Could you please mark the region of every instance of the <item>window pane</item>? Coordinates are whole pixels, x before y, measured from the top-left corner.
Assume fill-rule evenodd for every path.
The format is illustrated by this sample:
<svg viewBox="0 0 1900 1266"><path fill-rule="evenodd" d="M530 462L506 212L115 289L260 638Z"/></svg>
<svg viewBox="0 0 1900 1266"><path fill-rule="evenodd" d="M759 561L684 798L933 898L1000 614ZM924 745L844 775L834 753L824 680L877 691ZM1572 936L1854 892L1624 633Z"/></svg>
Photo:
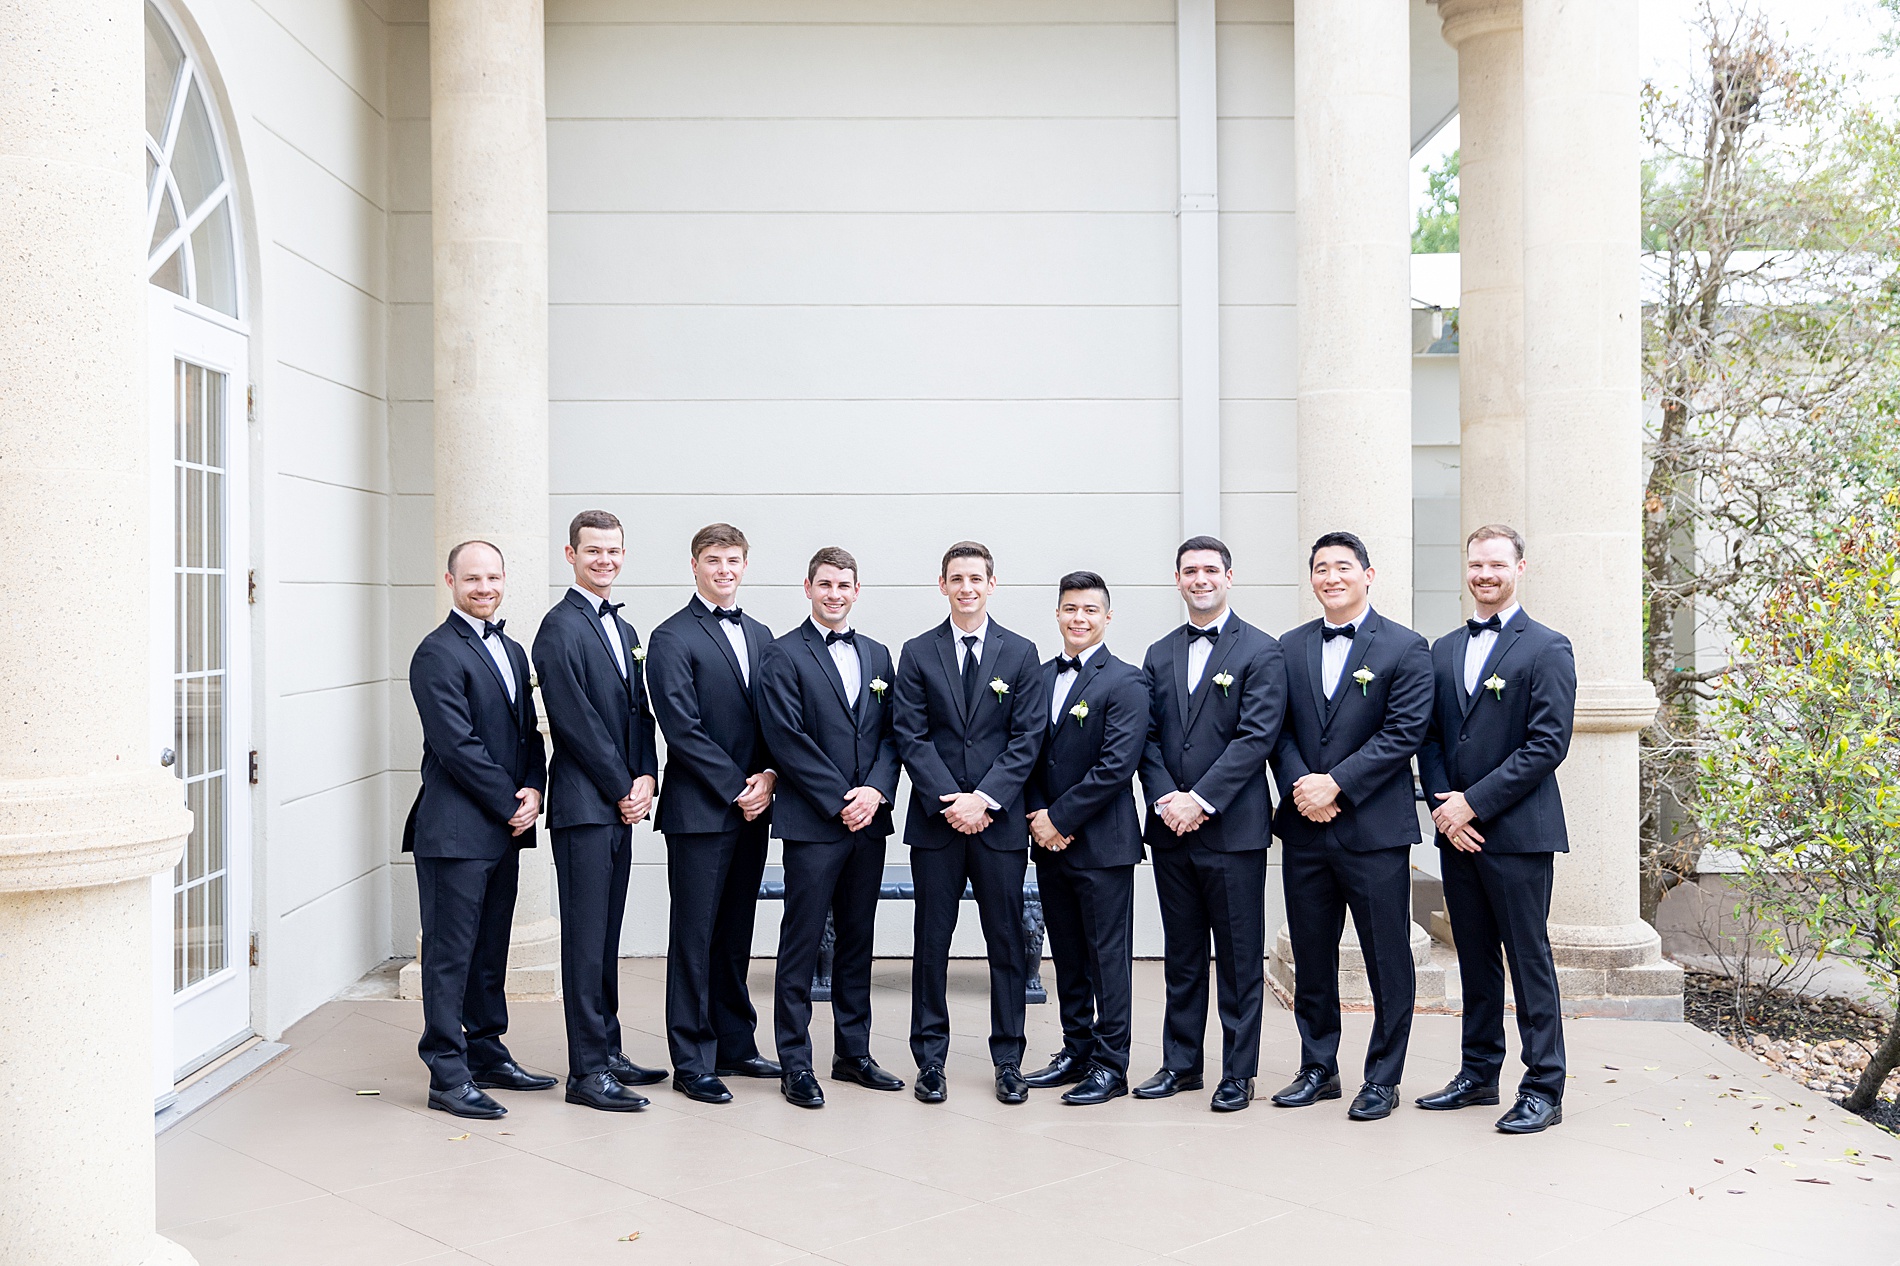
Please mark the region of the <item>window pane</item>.
<svg viewBox="0 0 1900 1266"><path fill-rule="evenodd" d="M222 373L206 369L201 371L203 375L204 465L220 468L224 467L224 423L228 376ZM198 255L194 246L194 258L203 258Z"/></svg>
<svg viewBox="0 0 1900 1266"><path fill-rule="evenodd" d="M192 233L192 251L196 276L196 302L231 316L236 317L236 292L235 261L227 197Z"/></svg>
<svg viewBox="0 0 1900 1266"><path fill-rule="evenodd" d="M205 663L207 668L217 670L224 669L223 638L225 615L223 604L224 578L221 574L210 574L205 577L207 589L205 602L206 636Z"/></svg>
<svg viewBox="0 0 1900 1266"><path fill-rule="evenodd" d="M163 134L183 57L178 44L164 21L151 4L145 5L145 76L146 132L162 145Z"/></svg>
<svg viewBox="0 0 1900 1266"><path fill-rule="evenodd" d="M225 868L225 779L221 774L206 780L203 785L205 789L206 819L204 866L206 874L221 873Z"/></svg>
<svg viewBox="0 0 1900 1266"><path fill-rule="evenodd" d="M205 839L208 824L205 803L206 784L201 781L190 783L187 788L187 804L193 816L193 823L185 850L186 882L201 879L205 873Z"/></svg>
<svg viewBox="0 0 1900 1266"><path fill-rule="evenodd" d="M185 526L185 566L196 568L204 566L204 535L203 528L205 471L188 467L184 472L186 495Z"/></svg>
<svg viewBox="0 0 1900 1266"><path fill-rule="evenodd" d="M174 972L174 992L183 989L186 984L186 958L184 949L186 930L186 902L185 893L181 887L174 894L173 916Z"/></svg>
<svg viewBox="0 0 1900 1266"><path fill-rule="evenodd" d="M157 159L148 151L146 155L147 177L147 193L149 199L155 187L158 170Z"/></svg>
<svg viewBox="0 0 1900 1266"><path fill-rule="evenodd" d="M171 622L175 648L174 661L174 673L181 673L185 671L185 650L186 644L182 629L182 623L187 607L187 573L175 572L174 605Z"/></svg>
<svg viewBox="0 0 1900 1266"><path fill-rule="evenodd" d="M205 886L205 926L204 931L206 975L215 974L225 968L225 878L221 875L210 880Z"/></svg>
<svg viewBox="0 0 1900 1266"><path fill-rule="evenodd" d="M221 676L212 676L204 681L204 711L206 764L203 768L206 772L221 771L226 767L224 746L223 707L223 680Z"/></svg>
<svg viewBox="0 0 1900 1266"><path fill-rule="evenodd" d="M186 682L181 679L174 683L174 737L173 750L174 754L173 773L181 779L185 776L185 754L187 727L186 714Z"/></svg>
<svg viewBox="0 0 1900 1266"><path fill-rule="evenodd" d="M181 755L186 761L185 773L188 778L202 774L206 769L204 734L204 683L202 679L186 679L186 713L187 747Z"/></svg>
<svg viewBox="0 0 1900 1266"><path fill-rule="evenodd" d="M187 215L197 210L223 180L215 140L199 84L194 79L190 86L181 124L180 134L173 154L172 171Z"/></svg>
<svg viewBox="0 0 1900 1266"><path fill-rule="evenodd" d="M185 381L189 367L187 363L181 360L174 360L174 460L183 460L185 452L184 436L185 432ZM177 557L182 558L182 552Z"/></svg>
<svg viewBox="0 0 1900 1266"><path fill-rule="evenodd" d="M187 984L203 979L205 972L203 933L205 918L205 888L201 885L187 889Z"/></svg>
<svg viewBox="0 0 1900 1266"><path fill-rule="evenodd" d="M193 573L186 577L187 615L185 626L186 671L196 673L205 670L206 577L201 573Z"/></svg>
<svg viewBox="0 0 1900 1266"><path fill-rule="evenodd" d="M172 255L152 273L150 279L151 283L181 296L186 294L181 251L174 251Z"/></svg>
<svg viewBox="0 0 1900 1266"><path fill-rule="evenodd" d="M186 440L182 455L183 460L194 463L203 463L203 414L204 368L186 362L183 367L184 380L183 419Z"/></svg>
<svg viewBox="0 0 1900 1266"><path fill-rule="evenodd" d="M206 517L204 525L205 537L203 552L206 568L222 568L224 564L223 538L222 534L224 506L223 487L223 474L209 471L205 476L205 487Z"/></svg>
<svg viewBox="0 0 1900 1266"><path fill-rule="evenodd" d="M159 209L152 236L148 248L148 253L155 252L178 227L179 219L174 202L168 189L162 195Z"/></svg>

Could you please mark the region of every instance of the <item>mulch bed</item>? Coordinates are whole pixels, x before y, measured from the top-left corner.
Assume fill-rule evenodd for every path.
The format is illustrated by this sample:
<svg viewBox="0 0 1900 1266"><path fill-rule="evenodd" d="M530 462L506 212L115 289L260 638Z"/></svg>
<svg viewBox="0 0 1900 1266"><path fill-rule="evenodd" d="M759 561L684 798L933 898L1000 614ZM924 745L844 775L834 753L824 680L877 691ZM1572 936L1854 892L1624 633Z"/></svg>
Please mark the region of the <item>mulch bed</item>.
<svg viewBox="0 0 1900 1266"><path fill-rule="evenodd" d="M1737 1017L1730 980L1713 972L1685 971L1684 1013L1689 1022L1724 1039L1805 1086L1839 1103L1854 1088L1871 1052L1886 1033L1889 1023L1883 1016L1844 998L1808 997L1782 990L1756 990L1746 1017ZM1859 1115L1891 1131L1900 1132L1900 1072L1898 1068L1887 1080L1873 1106Z"/></svg>

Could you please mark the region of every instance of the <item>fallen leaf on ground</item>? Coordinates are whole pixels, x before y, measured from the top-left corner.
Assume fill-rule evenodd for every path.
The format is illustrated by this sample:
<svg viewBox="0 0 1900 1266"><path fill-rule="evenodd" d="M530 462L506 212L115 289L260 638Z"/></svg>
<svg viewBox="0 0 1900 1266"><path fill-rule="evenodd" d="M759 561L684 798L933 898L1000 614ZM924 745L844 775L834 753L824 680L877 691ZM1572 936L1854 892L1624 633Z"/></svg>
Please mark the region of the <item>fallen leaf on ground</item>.
<svg viewBox="0 0 1900 1266"><path fill-rule="evenodd" d="M1605 1064L1601 1066L1607 1070L1616 1071L1620 1071L1620 1066L1616 1066Z"/></svg>
<svg viewBox="0 0 1900 1266"><path fill-rule="evenodd" d="M1644 1071L1654 1071L1659 1070L1660 1066L1645 1066Z"/></svg>
<svg viewBox="0 0 1900 1266"><path fill-rule="evenodd" d="M364 1090L356 1090L355 1093L358 1096L378 1096L381 1094L380 1090L374 1089L368 1089Z"/></svg>
<svg viewBox="0 0 1900 1266"><path fill-rule="evenodd" d="M1820 1185L1831 1185L1830 1180L1814 1177L1805 1177L1795 1180L1799 1182Z"/></svg>
<svg viewBox="0 0 1900 1266"><path fill-rule="evenodd" d="M446 1141L465 1141L472 1136L468 1133L464 1133L456 1136L452 1136Z"/></svg>
<svg viewBox="0 0 1900 1266"><path fill-rule="evenodd" d="M619 1238L617 1242L630 1242L640 1240L642 1232L638 1231L634 1231Z"/></svg>

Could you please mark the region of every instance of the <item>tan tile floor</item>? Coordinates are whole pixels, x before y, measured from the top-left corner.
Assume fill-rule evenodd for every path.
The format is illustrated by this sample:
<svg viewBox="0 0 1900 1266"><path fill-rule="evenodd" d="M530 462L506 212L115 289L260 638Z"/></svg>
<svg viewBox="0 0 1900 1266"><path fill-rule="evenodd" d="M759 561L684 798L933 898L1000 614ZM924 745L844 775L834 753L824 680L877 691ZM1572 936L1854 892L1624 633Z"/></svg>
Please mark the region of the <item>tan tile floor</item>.
<svg viewBox="0 0 1900 1266"><path fill-rule="evenodd" d="M1600 1020L1571 1021L1567 1123L1538 1138L1506 1138L1491 1130L1492 1109L1428 1115L1408 1100L1443 1083L1457 1063L1457 1019L1417 1016L1402 1110L1383 1123L1349 1123L1339 1102L1286 1112L1263 1102L1298 1064L1292 1016L1269 1001L1259 1103L1241 1115L1211 1115L1203 1094L1077 1110L1046 1090L1014 1109L993 1101L983 1034L987 1012L980 963L954 965L951 1099L936 1107L826 1081L829 1105L818 1113L785 1105L774 1083L737 1081L733 1105L699 1106L660 1086L647 1112L619 1117L564 1104L559 1091L501 1096L512 1111L500 1122L467 1122L425 1109L426 1074L414 1055L419 1005L392 1001L332 1002L290 1031L291 1057L164 1135L157 1150L160 1228L210 1266L380 1266L406 1262L642 1266L759 1266L788 1261L873 1266L945 1263L1126 1264L1427 1263L1893 1263L1900 1255L1900 1143L1688 1025ZM660 960L626 960L622 973L628 1053L642 1063L662 1062ZM907 963L878 965L876 1054L907 1079ZM510 1046L525 1065L565 1071L559 1004L516 1004ZM1157 1066L1161 983L1158 963L1137 964L1135 1074ZM1031 1059L1061 1044L1053 1005L1030 1008ZM1348 1016L1346 1050L1362 1053L1368 1017ZM751 983L769 1015L771 963L759 962ZM819 1007L818 1059L829 1066L828 1009Z"/></svg>

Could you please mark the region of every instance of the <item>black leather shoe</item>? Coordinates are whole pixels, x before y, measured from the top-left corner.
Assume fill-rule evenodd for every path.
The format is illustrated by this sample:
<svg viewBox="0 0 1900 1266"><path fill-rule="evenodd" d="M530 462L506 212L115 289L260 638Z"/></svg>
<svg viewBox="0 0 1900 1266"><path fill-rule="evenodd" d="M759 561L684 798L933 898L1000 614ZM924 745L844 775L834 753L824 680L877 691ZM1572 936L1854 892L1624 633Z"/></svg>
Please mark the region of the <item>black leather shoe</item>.
<svg viewBox="0 0 1900 1266"><path fill-rule="evenodd" d="M1304 1107L1322 1100L1338 1099L1342 1096L1338 1073L1329 1073L1318 1065L1309 1065L1301 1068L1292 1082L1271 1097L1271 1102L1278 1107Z"/></svg>
<svg viewBox="0 0 1900 1266"><path fill-rule="evenodd" d="M1210 1108L1217 1112L1233 1112L1243 1110L1248 1107L1254 1096L1254 1079L1222 1078L1211 1099Z"/></svg>
<svg viewBox="0 0 1900 1266"><path fill-rule="evenodd" d="M1366 1082L1361 1088L1349 1107L1347 1115L1352 1120L1365 1121L1383 1119L1389 1116L1399 1102L1398 1087Z"/></svg>
<svg viewBox="0 0 1900 1266"><path fill-rule="evenodd" d="M809 1068L787 1073L781 1078L781 1090L785 1099L794 1106L813 1109L823 1108L825 1104L823 1091L814 1073Z"/></svg>
<svg viewBox="0 0 1900 1266"><path fill-rule="evenodd" d="M721 1104L730 1102L734 1096L717 1076L706 1074L693 1074L675 1071L672 1081L673 1089L696 1101L711 1104Z"/></svg>
<svg viewBox="0 0 1900 1266"><path fill-rule="evenodd" d="M1024 1076L1025 1083L1033 1088L1048 1088L1080 1082L1086 1078L1090 1070L1090 1064L1078 1054L1066 1048L1056 1054L1044 1068Z"/></svg>
<svg viewBox="0 0 1900 1266"><path fill-rule="evenodd" d="M507 1110L470 1081L448 1090L429 1089L427 1106L463 1117L478 1119L497 1119L505 1115Z"/></svg>
<svg viewBox="0 0 1900 1266"><path fill-rule="evenodd" d="M1060 1097L1065 1104L1088 1106L1103 1103L1127 1095L1129 1091L1126 1078L1099 1066L1091 1066L1082 1080Z"/></svg>
<svg viewBox="0 0 1900 1266"><path fill-rule="evenodd" d="M783 1070L780 1064L756 1055L750 1058L716 1068L716 1072L719 1077L743 1077L759 1079L780 1079L783 1075Z"/></svg>
<svg viewBox="0 0 1900 1266"><path fill-rule="evenodd" d="M654 1085L666 1080L668 1074L664 1069L644 1067L634 1063L623 1053L616 1051L609 1056L608 1071L624 1085L631 1086Z"/></svg>
<svg viewBox="0 0 1900 1266"><path fill-rule="evenodd" d="M536 1091L550 1089L559 1083L557 1077L532 1074L521 1068L512 1061L506 1061L494 1067L473 1072L473 1084L482 1089L502 1089L516 1091Z"/></svg>
<svg viewBox="0 0 1900 1266"><path fill-rule="evenodd" d="M913 1089L914 1096L920 1101L926 1103L943 1103L947 1097L947 1079L942 1065L934 1064L921 1068Z"/></svg>
<svg viewBox="0 0 1900 1266"><path fill-rule="evenodd" d="M834 1058L831 1073L832 1080L853 1083L869 1089L883 1091L901 1091L907 1085L903 1080L879 1066L870 1055Z"/></svg>
<svg viewBox="0 0 1900 1266"><path fill-rule="evenodd" d="M1561 1105L1532 1092L1520 1092L1512 1109L1496 1122L1497 1131L1509 1134L1528 1134L1540 1132L1563 1121Z"/></svg>
<svg viewBox="0 0 1900 1266"><path fill-rule="evenodd" d="M1017 1064L1009 1063L996 1066L995 1079L996 1096L999 1102L1006 1104L1021 1104L1027 1102L1029 1087Z"/></svg>
<svg viewBox="0 0 1900 1266"><path fill-rule="evenodd" d="M605 1111L624 1112L638 1111L648 1106L649 1100L621 1083L611 1072L604 1070L579 1077L570 1076L566 1081L565 1097L567 1102Z"/></svg>
<svg viewBox="0 0 1900 1266"><path fill-rule="evenodd" d="M1496 1083L1483 1084L1460 1073L1440 1091L1417 1098L1416 1104L1419 1108L1437 1111L1454 1110L1471 1106L1488 1105L1493 1106L1499 1103L1499 1090Z"/></svg>
<svg viewBox="0 0 1900 1266"><path fill-rule="evenodd" d="M1204 1087L1203 1074L1180 1072L1164 1068L1134 1088L1133 1096L1140 1099L1163 1099L1181 1092L1199 1090Z"/></svg>

